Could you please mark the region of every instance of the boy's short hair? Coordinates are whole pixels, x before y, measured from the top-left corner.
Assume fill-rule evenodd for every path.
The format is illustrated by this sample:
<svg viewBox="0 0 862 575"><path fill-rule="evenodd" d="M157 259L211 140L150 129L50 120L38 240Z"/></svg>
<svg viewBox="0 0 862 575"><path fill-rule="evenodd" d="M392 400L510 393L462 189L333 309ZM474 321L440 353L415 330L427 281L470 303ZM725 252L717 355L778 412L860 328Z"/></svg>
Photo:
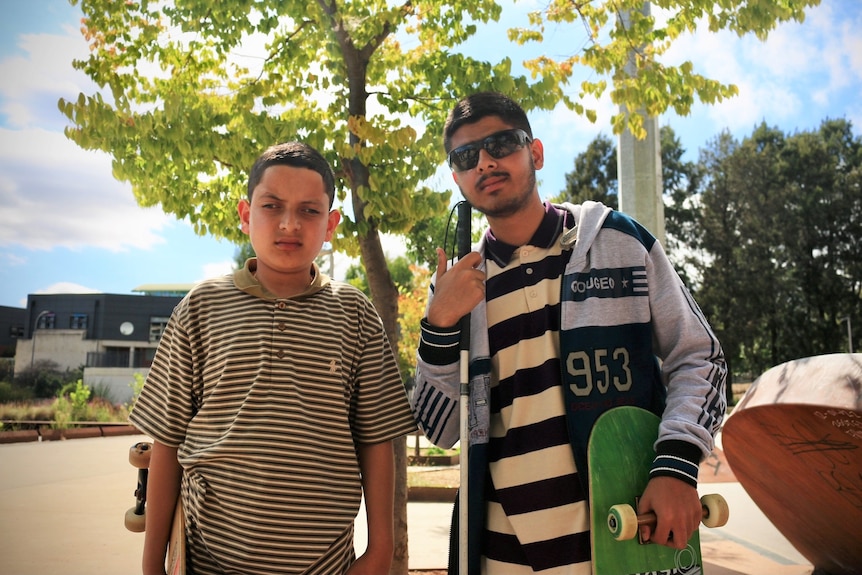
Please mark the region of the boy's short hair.
<svg viewBox="0 0 862 575"><path fill-rule="evenodd" d="M254 189L259 183L266 169L275 165L284 165L296 167L301 167L313 170L322 176L324 185L324 190L329 199L329 208L331 209L334 202L335 191L334 180L334 175L330 165L322 155L315 149L307 144L296 141L292 141L271 146L258 157L251 169L249 175L247 194L248 200L252 199Z"/></svg>
<svg viewBox="0 0 862 575"><path fill-rule="evenodd" d="M459 101L450 112L444 125L444 147L447 154L451 151L451 137L462 125L475 123L488 116L497 116L512 127L522 129L532 138L532 131L526 114L519 104L507 96L494 92L481 92L466 97Z"/></svg>

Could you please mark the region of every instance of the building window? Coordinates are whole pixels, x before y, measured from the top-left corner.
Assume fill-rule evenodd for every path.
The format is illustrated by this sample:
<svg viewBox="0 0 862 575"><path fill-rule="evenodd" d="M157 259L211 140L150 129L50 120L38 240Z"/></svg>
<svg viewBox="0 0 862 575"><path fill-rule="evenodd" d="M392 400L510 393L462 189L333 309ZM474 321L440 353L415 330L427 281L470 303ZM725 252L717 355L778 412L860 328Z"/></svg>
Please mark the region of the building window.
<svg viewBox="0 0 862 575"><path fill-rule="evenodd" d="M155 316L150 319L149 341L153 343L158 342L161 338L166 328L169 318L167 317L155 317Z"/></svg>
<svg viewBox="0 0 862 575"><path fill-rule="evenodd" d="M87 328L88 318L87 314L73 313L70 317L70 329L86 330Z"/></svg>
<svg viewBox="0 0 862 575"><path fill-rule="evenodd" d="M24 324L19 324L17 325L10 325L10 338L23 338L24 334Z"/></svg>
<svg viewBox="0 0 862 575"><path fill-rule="evenodd" d="M40 314L37 324L36 329L54 329L55 325L56 315L53 313Z"/></svg>

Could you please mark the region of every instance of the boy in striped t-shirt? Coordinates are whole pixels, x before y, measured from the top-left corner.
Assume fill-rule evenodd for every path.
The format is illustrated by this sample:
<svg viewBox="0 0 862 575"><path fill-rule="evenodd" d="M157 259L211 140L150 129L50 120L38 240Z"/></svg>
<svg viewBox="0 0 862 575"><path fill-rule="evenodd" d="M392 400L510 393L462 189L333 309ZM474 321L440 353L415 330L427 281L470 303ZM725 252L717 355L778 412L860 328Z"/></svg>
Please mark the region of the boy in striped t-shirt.
<svg viewBox="0 0 862 575"><path fill-rule="evenodd" d="M186 514L189 572L198 575L227 573L329 575L372 575L388 573L393 553L394 438L416 429L395 359L381 321L368 299L356 288L323 275L314 261L324 242L330 240L341 216L333 208L334 178L328 163L314 148L293 141L267 149L251 168L247 197L238 203L241 228L249 236L256 255L234 274L200 283L176 306L161 340L142 392L131 414L131 423L155 440L151 458L142 572L163 574L172 511L179 496ZM353 522L364 494L369 535L367 551L356 560L353 545Z"/></svg>
<svg viewBox="0 0 862 575"><path fill-rule="evenodd" d="M724 417L726 368L720 344L654 237L634 220L595 202L556 205L540 200L535 173L544 163L542 142L534 138L524 110L510 98L496 93L479 93L459 101L448 117L443 140L454 179L466 200L487 218L489 227L476 249L449 268L445 253L438 251L438 264L421 329L413 407L418 424L433 442L446 448L459 440L459 319L470 313L469 400L469 464L469 574L512 575L531 573L566 575L591 574L588 496L586 489L586 444L592 425L601 413L616 405L638 405L662 416L656 459L638 511L654 511L659 518L654 530L642 533L652 542L682 548L699 523L701 509L696 489L698 462L712 451L714 435ZM457 542L454 537L450 550L450 573L456 573Z"/></svg>

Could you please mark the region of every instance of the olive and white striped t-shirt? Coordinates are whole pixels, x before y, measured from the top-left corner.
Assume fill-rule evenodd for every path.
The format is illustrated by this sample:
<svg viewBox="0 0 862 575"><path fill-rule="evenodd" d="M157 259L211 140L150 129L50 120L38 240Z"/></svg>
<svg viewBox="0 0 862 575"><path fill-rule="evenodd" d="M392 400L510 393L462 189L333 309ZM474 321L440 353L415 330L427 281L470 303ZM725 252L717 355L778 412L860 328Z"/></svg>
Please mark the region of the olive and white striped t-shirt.
<svg viewBox="0 0 862 575"><path fill-rule="evenodd" d="M415 426L393 353L378 315L366 297L350 285L331 281L315 268L315 280L306 292L289 300L270 297L253 277L254 259L231 276L199 283L176 307L163 336L144 388L131 415L131 423L156 440L179 449L178 458L184 469L182 496L188 518L189 558L195 574L230 572L273 574L331 575L344 572L353 560L353 522L360 505L361 488L355 444L384 442L413 431Z"/></svg>

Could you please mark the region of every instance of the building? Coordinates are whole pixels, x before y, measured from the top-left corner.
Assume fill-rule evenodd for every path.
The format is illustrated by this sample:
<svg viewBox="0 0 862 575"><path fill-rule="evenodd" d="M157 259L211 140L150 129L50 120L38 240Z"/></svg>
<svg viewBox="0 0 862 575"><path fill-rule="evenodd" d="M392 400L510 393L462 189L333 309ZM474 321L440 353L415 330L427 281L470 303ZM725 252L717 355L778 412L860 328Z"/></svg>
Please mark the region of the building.
<svg viewBox="0 0 862 575"><path fill-rule="evenodd" d="M6 306L0 306L0 358L10 358L14 357L18 339L24 336L27 312L26 309Z"/></svg>
<svg viewBox="0 0 862 575"><path fill-rule="evenodd" d="M165 327L174 308L185 293L175 289L172 295L68 294L30 294L24 314L24 334L17 338L15 365L15 373L32 366L39 360L50 360L59 365L60 369L75 369L84 366L84 382L88 387L103 389L114 403L125 403L131 399L135 372L146 375Z"/></svg>

